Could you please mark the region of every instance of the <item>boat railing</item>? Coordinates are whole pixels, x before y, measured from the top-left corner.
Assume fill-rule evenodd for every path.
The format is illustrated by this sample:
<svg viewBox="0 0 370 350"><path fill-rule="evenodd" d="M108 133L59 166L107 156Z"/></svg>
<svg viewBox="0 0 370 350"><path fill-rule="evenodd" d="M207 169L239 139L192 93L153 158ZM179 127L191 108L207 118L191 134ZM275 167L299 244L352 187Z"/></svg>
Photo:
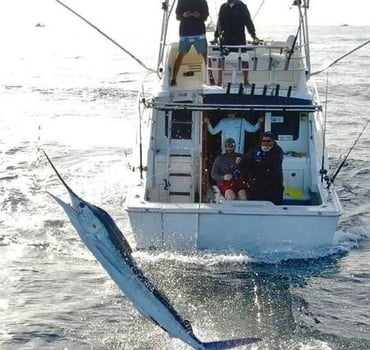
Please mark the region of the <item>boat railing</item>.
<svg viewBox="0 0 370 350"><path fill-rule="evenodd" d="M223 87L230 83L235 84L248 82L253 83L257 86L272 85L277 84L296 87L301 80L301 76L306 72L305 59L301 51L301 47L296 45L293 50L288 39L287 42L272 41L256 45L250 44L239 46L209 45L208 50L208 66L209 76L213 76L216 84Z"/></svg>
<svg viewBox="0 0 370 350"><path fill-rule="evenodd" d="M308 103L309 104L300 104L296 105L288 104L280 104L276 105L272 104L231 104L223 103L219 104L209 103L201 103L183 102L179 101L175 102L171 102L152 100L144 101L146 108L150 108L163 111L175 111L179 110L198 111L248 111L246 110L252 111L275 112L275 111L308 112L322 111L322 106L320 105Z"/></svg>

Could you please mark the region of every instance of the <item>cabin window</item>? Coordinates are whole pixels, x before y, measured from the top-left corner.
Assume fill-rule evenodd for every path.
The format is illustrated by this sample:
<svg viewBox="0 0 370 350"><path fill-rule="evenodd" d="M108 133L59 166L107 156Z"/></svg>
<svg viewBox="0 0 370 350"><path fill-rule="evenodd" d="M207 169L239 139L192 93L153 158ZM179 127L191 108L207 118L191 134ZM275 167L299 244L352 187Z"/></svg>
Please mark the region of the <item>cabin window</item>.
<svg viewBox="0 0 370 350"><path fill-rule="evenodd" d="M171 132L171 139L191 139L192 137L192 112L187 110L179 110L177 111L173 111L172 113Z"/></svg>
<svg viewBox="0 0 370 350"><path fill-rule="evenodd" d="M278 140L283 141L291 141L299 139L299 130L300 112L291 112L287 111L283 112L276 112L272 112L271 117L271 131L274 133Z"/></svg>

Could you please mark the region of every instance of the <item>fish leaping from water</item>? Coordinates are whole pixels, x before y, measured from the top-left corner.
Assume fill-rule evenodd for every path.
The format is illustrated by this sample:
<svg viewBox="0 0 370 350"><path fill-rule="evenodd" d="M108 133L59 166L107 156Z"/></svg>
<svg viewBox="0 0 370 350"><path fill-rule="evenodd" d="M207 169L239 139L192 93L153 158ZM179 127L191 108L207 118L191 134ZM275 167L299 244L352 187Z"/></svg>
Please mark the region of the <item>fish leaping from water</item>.
<svg viewBox="0 0 370 350"><path fill-rule="evenodd" d="M75 194L62 178L45 152L45 156L58 177L70 194L71 206L49 193L64 210L84 243L93 254L121 290L143 316L150 320L160 327L172 337L178 338L195 349L200 350L212 349L212 350L232 348L261 341L261 338L247 338L226 340L211 342L201 342L194 334L190 323L181 317L163 294L144 275L135 262L131 255L132 251L129 244L109 214L102 209L87 202Z"/></svg>

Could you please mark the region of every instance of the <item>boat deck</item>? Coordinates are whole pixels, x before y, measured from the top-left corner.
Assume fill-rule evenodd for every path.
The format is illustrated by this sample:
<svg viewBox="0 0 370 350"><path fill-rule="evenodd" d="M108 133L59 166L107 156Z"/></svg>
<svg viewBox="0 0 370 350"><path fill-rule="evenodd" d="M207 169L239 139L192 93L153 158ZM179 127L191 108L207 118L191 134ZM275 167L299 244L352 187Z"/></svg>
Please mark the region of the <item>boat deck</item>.
<svg viewBox="0 0 370 350"><path fill-rule="evenodd" d="M193 47L184 57L177 78L177 85L174 87L167 86L172 90L191 88L205 84L211 86L210 76L213 76L216 86L223 88L231 85L237 86L245 83L244 78L244 73L248 72L250 85L254 85L257 88L269 87L279 85L280 89L285 90L294 90L300 86L302 77L306 69L305 63L305 59L297 46L293 52L291 48L292 42L292 37L289 37L286 42L280 41L272 41L257 45L249 44L245 46L229 46L209 45L208 50L208 64L205 68L202 56L198 54ZM178 52L178 43L171 43L168 57L168 66L172 68ZM170 74L164 80L169 85L170 78Z"/></svg>

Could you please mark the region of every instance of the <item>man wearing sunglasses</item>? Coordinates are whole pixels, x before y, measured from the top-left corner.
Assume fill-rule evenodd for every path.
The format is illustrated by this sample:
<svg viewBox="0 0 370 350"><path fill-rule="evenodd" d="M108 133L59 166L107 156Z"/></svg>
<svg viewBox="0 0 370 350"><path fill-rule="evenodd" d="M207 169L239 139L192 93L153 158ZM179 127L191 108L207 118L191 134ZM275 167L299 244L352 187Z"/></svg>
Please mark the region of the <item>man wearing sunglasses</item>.
<svg viewBox="0 0 370 350"><path fill-rule="evenodd" d="M236 148L235 139L229 138L225 142L225 153L224 153L217 157L213 165L211 173L212 178L217 181L218 186L221 192L227 200L234 200L238 198L241 200L247 200L247 195L246 190L247 186L242 169L241 160L242 162L242 154L235 152Z"/></svg>
<svg viewBox="0 0 370 350"><path fill-rule="evenodd" d="M248 179L248 196L250 200L261 200L270 201L277 205L281 205L283 201L283 174L282 170L283 152L280 146L277 145L273 132L268 131L264 133L260 146L249 153L243 161Z"/></svg>

